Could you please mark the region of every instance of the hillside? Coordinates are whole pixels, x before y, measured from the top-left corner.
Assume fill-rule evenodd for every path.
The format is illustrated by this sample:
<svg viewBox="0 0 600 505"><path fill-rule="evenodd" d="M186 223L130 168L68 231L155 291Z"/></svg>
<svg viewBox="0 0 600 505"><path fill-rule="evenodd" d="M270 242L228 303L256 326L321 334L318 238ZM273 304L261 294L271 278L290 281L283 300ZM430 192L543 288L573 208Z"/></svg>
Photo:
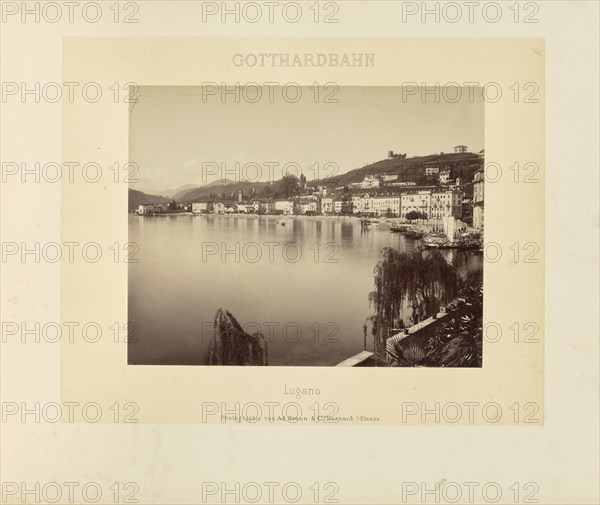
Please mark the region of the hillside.
<svg viewBox="0 0 600 505"><path fill-rule="evenodd" d="M399 158L385 159L331 178L326 181L338 186L359 182L367 175L399 174L399 181L410 181L424 184L432 181L425 174L425 167L437 167L441 170L450 168L453 178L460 177L465 181L471 181L474 173L482 164L481 158L475 153L451 153L445 154L422 156L403 159Z"/></svg>
<svg viewBox="0 0 600 505"><path fill-rule="evenodd" d="M198 185L194 184L187 184L177 188L156 193L157 195L176 200L178 197L186 192L199 187Z"/></svg>
<svg viewBox="0 0 600 505"><path fill-rule="evenodd" d="M196 185L189 185L182 187L180 191L172 195L172 199L173 199L179 202L189 201L188 194L197 189L204 189L211 188L209 192L214 192L216 187L219 193L224 191L225 186L235 185L237 183L235 181L227 179L210 182L202 186Z"/></svg>
<svg viewBox="0 0 600 505"><path fill-rule="evenodd" d="M131 211L137 210L137 209L140 204L155 203L169 203L169 199L160 196L154 195L150 195L130 188L128 191L128 210Z"/></svg>
<svg viewBox="0 0 600 505"><path fill-rule="evenodd" d="M187 191L176 200L181 203L186 203L209 197L211 194L224 196L234 200L238 190L243 190L246 195L251 195L253 192L258 193L264 189L270 183L259 183L241 182L227 181L223 183L219 181Z"/></svg>
<svg viewBox="0 0 600 505"><path fill-rule="evenodd" d="M425 167L436 167L442 170L447 169L451 170L451 178L462 178L463 184L472 181L474 172L483 166L483 160L477 153L450 153L406 158L384 159L346 173L322 180L308 181L308 186L325 185L331 187L339 187L362 181L366 175L379 176L385 174L393 175L398 174L398 180L415 182L420 185L428 185L437 184L438 175L425 176ZM209 198L216 199L235 200L238 189L243 190L245 197L252 198L254 194L257 198L268 196L275 197L281 193L281 180L272 183L262 182L237 182L229 180L215 182L180 193L174 198L181 203L186 203Z"/></svg>

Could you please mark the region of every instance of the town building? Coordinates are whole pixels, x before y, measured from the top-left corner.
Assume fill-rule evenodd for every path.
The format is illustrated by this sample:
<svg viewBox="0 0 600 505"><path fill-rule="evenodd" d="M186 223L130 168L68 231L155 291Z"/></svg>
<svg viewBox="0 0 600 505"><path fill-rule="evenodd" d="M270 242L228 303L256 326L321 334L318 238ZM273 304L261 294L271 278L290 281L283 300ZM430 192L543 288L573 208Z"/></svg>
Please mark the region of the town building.
<svg viewBox="0 0 600 505"><path fill-rule="evenodd" d="M208 211L208 202L196 202L192 203L192 213L195 214L200 214L207 213Z"/></svg>
<svg viewBox="0 0 600 505"><path fill-rule="evenodd" d="M455 190L445 191L433 191L431 194L429 218L434 219L439 219L446 216L452 216L456 218L462 218L462 200L463 196L462 192Z"/></svg>
<svg viewBox="0 0 600 505"><path fill-rule="evenodd" d="M400 181L396 182L391 182L387 184L386 185L386 186L397 187L405 187L416 186L416 182L406 181Z"/></svg>
<svg viewBox="0 0 600 505"><path fill-rule="evenodd" d="M234 204L235 212L242 213L252 213L256 210L254 210L254 206L252 204L242 203Z"/></svg>
<svg viewBox="0 0 600 505"><path fill-rule="evenodd" d="M433 175L437 175L439 172L439 167L435 167L431 166L433 167L426 167L425 170L425 175L428 176Z"/></svg>
<svg viewBox="0 0 600 505"><path fill-rule="evenodd" d="M484 226L484 171L482 169L475 172L473 182L473 227L479 230L483 230Z"/></svg>
<svg viewBox="0 0 600 505"><path fill-rule="evenodd" d="M351 201L353 212L354 213L360 213L364 212L364 199L362 195L355 195L357 194L353 195L352 194Z"/></svg>
<svg viewBox="0 0 600 505"><path fill-rule="evenodd" d="M370 202L369 207L371 212L377 215L387 215L400 216L400 196L386 195L378 195L370 198Z"/></svg>
<svg viewBox="0 0 600 505"><path fill-rule="evenodd" d="M294 202L290 200L276 200L274 204L275 207L275 211L280 212L284 214L289 215L293 214L294 208Z"/></svg>
<svg viewBox="0 0 600 505"><path fill-rule="evenodd" d="M377 177L371 176L365 176L365 177L361 183L359 183L359 187L364 188L377 188L381 187L382 183L381 179Z"/></svg>
<svg viewBox="0 0 600 505"><path fill-rule="evenodd" d="M454 153L466 153L467 151L467 146L465 145L458 145L454 147Z"/></svg>
<svg viewBox="0 0 600 505"><path fill-rule="evenodd" d="M225 214L225 210L226 210L225 204L221 202L216 202L218 203L214 203L213 208L213 213L216 214Z"/></svg>
<svg viewBox="0 0 600 505"><path fill-rule="evenodd" d="M387 182L396 181L398 178L398 174L386 174L382 175L382 180L384 183Z"/></svg>
<svg viewBox="0 0 600 505"><path fill-rule="evenodd" d="M301 199L298 203L298 209L301 214L316 214L321 213L321 200L317 199L311 195Z"/></svg>
<svg viewBox="0 0 600 505"><path fill-rule="evenodd" d="M326 215L335 213L334 212L334 208L335 200L333 197L323 197L321 200L321 209L322 214Z"/></svg>
<svg viewBox="0 0 600 505"><path fill-rule="evenodd" d="M443 170L439 172L439 180L440 184L448 184L450 181L450 170Z"/></svg>
<svg viewBox="0 0 600 505"><path fill-rule="evenodd" d="M150 215L160 213L162 213L166 210L162 204L156 204L152 203L150 204L139 204L137 213L140 215Z"/></svg>
<svg viewBox="0 0 600 505"><path fill-rule="evenodd" d="M274 213L275 209L275 203L272 201L264 201L259 203L259 209L257 209L257 213L259 211L263 212L267 214L271 214Z"/></svg>
<svg viewBox="0 0 600 505"><path fill-rule="evenodd" d="M404 218L410 212L419 212L428 216L429 216L431 201L431 191L425 190L421 191L413 191L402 194L400 198L400 216Z"/></svg>

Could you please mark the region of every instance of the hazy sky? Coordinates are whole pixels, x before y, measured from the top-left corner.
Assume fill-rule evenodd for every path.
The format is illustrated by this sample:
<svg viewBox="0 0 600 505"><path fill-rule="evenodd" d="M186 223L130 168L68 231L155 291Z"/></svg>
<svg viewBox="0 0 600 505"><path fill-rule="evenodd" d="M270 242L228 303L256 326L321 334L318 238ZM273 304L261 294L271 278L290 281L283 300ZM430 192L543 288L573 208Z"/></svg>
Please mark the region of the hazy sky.
<svg viewBox="0 0 600 505"><path fill-rule="evenodd" d="M236 104L234 96L226 96L224 104L220 94L208 96L203 104L201 87L142 87L140 97L130 113L130 161L136 162L140 168L134 188L144 191L162 191L188 184L201 184L219 179L254 179L260 174L260 180L279 179L282 175L282 166L289 162L298 163L309 180L314 179L314 163L335 162L342 173L385 158L389 149L412 156L452 151L456 144L466 144L471 152L477 152L484 148L484 102L480 95L463 88L461 101L451 103L418 93L404 98L400 87L343 87L334 95L340 103L322 103L323 89L320 103L315 103L313 91L302 87L302 98L296 103L285 102L280 88L274 88L273 103L269 103L268 89L263 88L263 98L254 104L243 100ZM260 171L249 164L244 172L235 172L236 164L259 163ZM225 172L205 164L211 162L224 164ZM278 162L280 166L270 170L265 162ZM249 90L249 98L254 99L256 93ZM331 175L331 169L328 174L321 168L320 175ZM290 89L290 97L294 96L294 90Z"/></svg>

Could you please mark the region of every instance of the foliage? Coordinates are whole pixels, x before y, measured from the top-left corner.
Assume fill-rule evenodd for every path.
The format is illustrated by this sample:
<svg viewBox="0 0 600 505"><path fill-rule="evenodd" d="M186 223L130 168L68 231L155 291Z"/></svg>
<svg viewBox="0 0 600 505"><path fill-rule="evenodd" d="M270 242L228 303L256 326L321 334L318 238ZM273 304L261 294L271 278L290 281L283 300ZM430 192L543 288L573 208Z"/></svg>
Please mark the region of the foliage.
<svg viewBox="0 0 600 505"><path fill-rule="evenodd" d="M423 212L414 211L410 211L405 216L407 220L425 219L429 218L428 217L427 213Z"/></svg>
<svg viewBox="0 0 600 505"><path fill-rule="evenodd" d="M208 347L207 364L212 365L268 365L267 344L261 332L258 332L251 335L245 332L231 313L220 308L216 313L214 323L214 335Z"/></svg>
<svg viewBox="0 0 600 505"><path fill-rule="evenodd" d="M430 338L426 346L426 355L423 361L423 366L458 367L482 367L482 347L483 325L482 309L483 293L482 287L472 286L466 286L461 294L466 296L466 303L471 310L462 316L454 318L439 328L435 335Z"/></svg>
<svg viewBox="0 0 600 505"><path fill-rule="evenodd" d="M395 358L392 366L460 367L482 367L483 305L483 291L481 283L471 285L467 283L461 290L460 295L465 303L459 314L438 327L433 335L423 342L412 343L405 348L402 341L398 342L394 348L393 353Z"/></svg>
<svg viewBox="0 0 600 505"><path fill-rule="evenodd" d="M284 176L278 183L276 192L277 196L282 196L286 198L290 198L299 194L300 190L300 184L297 176L289 174Z"/></svg>
<svg viewBox="0 0 600 505"><path fill-rule="evenodd" d="M425 356L425 351L416 345L410 345L407 349L403 351L403 357L409 366L414 366L418 364L422 361Z"/></svg>
<svg viewBox="0 0 600 505"><path fill-rule="evenodd" d="M405 302L412 306L413 321L425 319L438 311L441 304L453 299L456 295L459 287L459 277L454 267L450 266L438 250L424 256L422 252L403 253L391 248L383 248L382 258L376 266L374 272L375 290L369 294L369 301L374 306L373 325L373 334L375 338L375 353L385 352L385 341L389 336L389 330L394 327L395 320L399 319Z"/></svg>

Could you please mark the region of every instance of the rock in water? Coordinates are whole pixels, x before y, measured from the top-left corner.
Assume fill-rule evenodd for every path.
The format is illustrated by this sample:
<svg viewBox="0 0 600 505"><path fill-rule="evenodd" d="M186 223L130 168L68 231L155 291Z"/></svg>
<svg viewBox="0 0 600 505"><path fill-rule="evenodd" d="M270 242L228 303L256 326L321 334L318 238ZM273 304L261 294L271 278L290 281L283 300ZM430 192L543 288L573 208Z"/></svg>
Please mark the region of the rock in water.
<svg viewBox="0 0 600 505"><path fill-rule="evenodd" d="M214 336L208 347L208 365L217 365L256 366L264 366L268 365L267 354L267 344L261 332L250 335L244 331L233 315L228 311L219 308L216 313L214 323Z"/></svg>

